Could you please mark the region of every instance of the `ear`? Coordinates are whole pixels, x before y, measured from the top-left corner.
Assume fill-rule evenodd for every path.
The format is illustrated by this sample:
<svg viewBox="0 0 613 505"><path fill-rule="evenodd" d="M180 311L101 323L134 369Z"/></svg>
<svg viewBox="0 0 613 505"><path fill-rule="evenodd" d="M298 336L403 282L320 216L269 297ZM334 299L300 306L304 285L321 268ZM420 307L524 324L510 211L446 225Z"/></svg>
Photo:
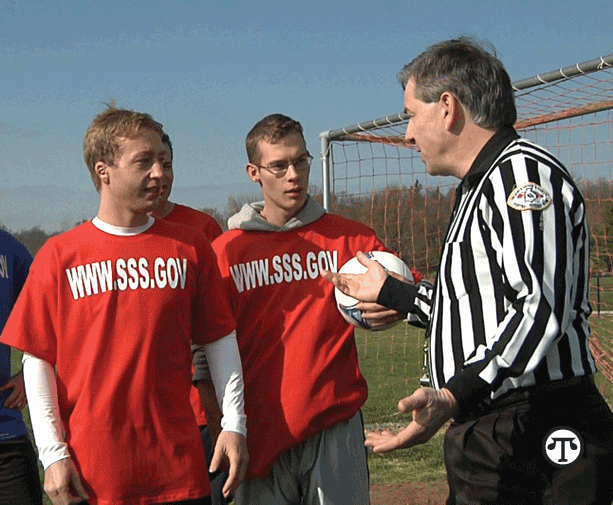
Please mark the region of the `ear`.
<svg viewBox="0 0 613 505"><path fill-rule="evenodd" d="M445 126L448 131L455 131L463 125L463 114L464 110L461 104L453 94L449 92L443 92L439 100L441 107L441 113L443 117L443 121Z"/></svg>
<svg viewBox="0 0 613 505"><path fill-rule="evenodd" d="M94 169L100 180L101 184L108 184L109 180L109 166L105 163L99 160L95 165Z"/></svg>
<svg viewBox="0 0 613 505"><path fill-rule="evenodd" d="M246 172L251 181L258 183L260 183L260 176L259 167L250 163L246 165Z"/></svg>

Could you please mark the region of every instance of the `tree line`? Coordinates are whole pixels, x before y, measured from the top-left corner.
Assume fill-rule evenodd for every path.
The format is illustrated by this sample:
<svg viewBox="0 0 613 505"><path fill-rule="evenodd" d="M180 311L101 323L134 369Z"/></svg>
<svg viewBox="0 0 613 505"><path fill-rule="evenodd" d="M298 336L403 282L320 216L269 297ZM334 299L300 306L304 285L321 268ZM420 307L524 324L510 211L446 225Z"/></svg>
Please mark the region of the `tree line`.
<svg viewBox="0 0 613 505"><path fill-rule="evenodd" d="M366 224L374 229L384 243L407 263L427 275L433 274L437 266L443 240L453 207L455 196L454 188L443 190L439 188L425 188L417 182L411 186L394 186L375 191L368 195L334 194L331 199L331 212ZM591 231L591 263L592 275L609 275L613 270L613 180L586 181L583 188ZM253 195L233 195L228 197L226 211L220 211L216 208L204 207L200 209L213 217L219 223L223 230L227 230L227 219L240 210L244 203L260 199ZM9 231L28 248L33 257L48 239L59 232L48 234L38 226L27 230ZM321 190L313 185L310 190L312 196L321 203L323 199Z"/></svg>

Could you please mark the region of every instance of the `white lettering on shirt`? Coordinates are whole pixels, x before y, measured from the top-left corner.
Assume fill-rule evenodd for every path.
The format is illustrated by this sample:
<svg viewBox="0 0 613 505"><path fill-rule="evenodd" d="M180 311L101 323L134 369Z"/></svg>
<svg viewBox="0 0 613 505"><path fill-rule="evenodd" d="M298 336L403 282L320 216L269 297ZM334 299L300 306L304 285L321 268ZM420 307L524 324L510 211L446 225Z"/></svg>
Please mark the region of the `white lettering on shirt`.
<svg viewBox="0 0 613 505"><path fill-rule="evenodd" d="M153 263L152 272L147 258L120 258L115 261L113 269L113 260L98 261L65 269L68 282L74 299L77 300L86 296L91 296L113 290L121 291L143 289L163 289L167 287L171 289L185 289L187 277L187 258L156 258Z"/></svg>
<svg viewBox="0 0 613 505"><path fill-rule="evenodd" d="M229 266L230 274L239 293L265 286L283 283L298 282L317 279L322 269L338 272L338 251L328 251L308 252L303 256L297 253L276 255L271 258L256 259L249 262L235 264Z"/></svg>

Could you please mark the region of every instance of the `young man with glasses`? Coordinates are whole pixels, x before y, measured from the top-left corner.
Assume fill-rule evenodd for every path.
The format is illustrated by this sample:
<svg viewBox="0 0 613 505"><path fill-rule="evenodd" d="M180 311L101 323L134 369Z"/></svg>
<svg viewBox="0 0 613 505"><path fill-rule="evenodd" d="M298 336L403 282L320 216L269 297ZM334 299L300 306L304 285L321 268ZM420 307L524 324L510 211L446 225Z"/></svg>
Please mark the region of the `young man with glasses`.
<svg viewBox="0 0 613 505"><path fill-rule="evenodd" d="M353 329L341 316L335 305L332 285L321 278L319 270L326 268L336 270L360 250L386 250L373 230L360 223L329 214L308 194L309 175L312 158L307 149L300 123L279 113L260 120L248 134L246 141L248 159L247 176L262 187L263 201L247 204L229 220L229 231L213 242L223 280L237 323L237 339L243 365L249 453L250 457L246 478L235 494L235 504L264 503L271 505L293 503L346 504L369 504L368 473L361 408L367 398L367 384L360 372ZM369 303L382 324L399 317L397 313Z"/></svg>

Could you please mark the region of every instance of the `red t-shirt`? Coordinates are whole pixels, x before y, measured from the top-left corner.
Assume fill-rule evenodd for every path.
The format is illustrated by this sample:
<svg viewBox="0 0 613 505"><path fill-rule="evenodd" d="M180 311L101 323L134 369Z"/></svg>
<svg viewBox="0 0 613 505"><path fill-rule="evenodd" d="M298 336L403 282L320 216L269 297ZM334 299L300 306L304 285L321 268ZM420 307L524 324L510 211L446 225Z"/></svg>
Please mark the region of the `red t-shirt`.
<svg viewBox="0 0 613 505"><path fill-rule="evenodd" d="M173 208L169 214L163 218L167 221L184 224L198 229L204 233L211 242L222 234L222 230L218 223L209 215L205 213L183 205L175 203ZM192 386L190 393L190 401L199 425L203 426L207 424L207 420L197 387Z"/></svg>
<svg viewBox="0 0 613 505"><path fill-rule="evenodd" d="M24 287L2 334L2 341L42 359L56 366L60 413L70 451L93 505L128 504L145 504L193 499L211 494L200 436L189 401L191 355L190 340L200 344L214 341L233 331L235 323L228 305L223 302L219 273L209 241L201 234L186 226L157 221L146 231L134 236L117 236L103 232L89 222L61 235L49 239L36 256Z"/></svg>
<svg viewBox="0 0 613 505"><path fill-rule="evenodd" d="M211 216L201 211L179 204L175 203L173 208L169 214L164 217L165 220L190 226L198 229L204 233L211 242L224 232L223 231L215 219Z"/></svg>
<svg viewBox="0 0 613 505"><path fill-rule="evenodd" d="M367 399L367 384L360 372L353 328L345 321L336 308L332 285L320 276L321 269L336 271L359 251L387 250L368 226L335 215L325 214L314 222L293 230L276 232L230 230L213 242L223 279L237 323L237 339L242 361L245 386L245 411L247 418L249 461L247 478L265 477L280 454L326 428L353 417Z"/></svg>

